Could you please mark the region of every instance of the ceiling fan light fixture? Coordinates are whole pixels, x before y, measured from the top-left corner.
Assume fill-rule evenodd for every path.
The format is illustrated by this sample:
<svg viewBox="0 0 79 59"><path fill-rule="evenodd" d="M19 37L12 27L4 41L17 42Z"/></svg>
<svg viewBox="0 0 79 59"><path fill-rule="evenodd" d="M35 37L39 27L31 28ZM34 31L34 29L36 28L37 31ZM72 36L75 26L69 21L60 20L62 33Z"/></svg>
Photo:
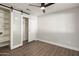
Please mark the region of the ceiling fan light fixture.
<svg viewBox="0 0 79 59"><path fill-rule="evenodd" d="M41 7L40 9L45 10L45 7Z"/></svg>

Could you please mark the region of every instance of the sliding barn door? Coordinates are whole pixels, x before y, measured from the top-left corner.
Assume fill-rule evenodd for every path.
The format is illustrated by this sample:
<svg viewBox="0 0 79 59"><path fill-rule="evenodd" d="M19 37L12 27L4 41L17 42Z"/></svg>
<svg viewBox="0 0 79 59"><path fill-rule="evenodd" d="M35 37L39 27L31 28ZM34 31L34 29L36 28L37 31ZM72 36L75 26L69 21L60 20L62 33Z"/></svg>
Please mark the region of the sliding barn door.
<svg viewBox="0 0 79 59"><path fill-rule="evenodd" d="M11 49L14 49L20 46L22 46L22 42L23 42L21 38L21 18L22 20L21 16L21 12L13 10L11 13Z"/></svg>

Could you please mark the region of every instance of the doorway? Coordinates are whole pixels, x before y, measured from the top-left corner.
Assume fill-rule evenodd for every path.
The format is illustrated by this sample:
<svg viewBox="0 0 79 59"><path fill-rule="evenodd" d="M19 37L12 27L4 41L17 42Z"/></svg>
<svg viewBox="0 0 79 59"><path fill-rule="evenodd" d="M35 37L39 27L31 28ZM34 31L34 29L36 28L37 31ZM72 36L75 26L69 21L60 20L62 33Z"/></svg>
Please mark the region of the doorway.
<svg viewBox="0 0 79 59"><path fill-rule="evenodd" d="M23 42L26 43L28 42L28 22L29 24L28 18L24 17L23 18Z"/></svg>

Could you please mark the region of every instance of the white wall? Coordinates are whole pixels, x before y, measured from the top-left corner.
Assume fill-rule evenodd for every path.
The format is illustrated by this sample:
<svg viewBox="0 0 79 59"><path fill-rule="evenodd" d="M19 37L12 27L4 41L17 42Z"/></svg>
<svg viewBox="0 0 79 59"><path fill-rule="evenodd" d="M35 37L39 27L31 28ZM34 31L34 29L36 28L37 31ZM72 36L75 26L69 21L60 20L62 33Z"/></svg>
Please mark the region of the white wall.
<svg viewBox="0 0 79 59"><path fill-rule="evenodd" d="M50 42L57 44L61 46L63 46L67 48L76 49L74 50L79 50L79 7L77 7L75 8L68 9L66 10L60 11L45 15L41 16L38 17L38 27L37 38L40 40Z"/></svg>

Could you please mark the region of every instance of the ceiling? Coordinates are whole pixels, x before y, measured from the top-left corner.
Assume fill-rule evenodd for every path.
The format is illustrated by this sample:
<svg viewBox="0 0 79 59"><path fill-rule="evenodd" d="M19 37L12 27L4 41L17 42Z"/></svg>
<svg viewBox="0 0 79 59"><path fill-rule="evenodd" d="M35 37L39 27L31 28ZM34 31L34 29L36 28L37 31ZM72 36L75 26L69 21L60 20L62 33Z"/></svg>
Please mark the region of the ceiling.
<svg viewBox="0 0 79 59"><path fill-rule="evenodd" d="M22 10L25 12L36 15L40 16L38 15L43 15L43 13L41 9L39 7L29 6L29 4L37 5L40 6L40 3L2 3L2 4L10 7L13 6L13 8L17 9ZM46 8L46 13L45 14L51 13L52 11L52 13L58 11L70 8L79 6L79 3L56 3ZM29 9L31 10L26 10Z"/></svg>

